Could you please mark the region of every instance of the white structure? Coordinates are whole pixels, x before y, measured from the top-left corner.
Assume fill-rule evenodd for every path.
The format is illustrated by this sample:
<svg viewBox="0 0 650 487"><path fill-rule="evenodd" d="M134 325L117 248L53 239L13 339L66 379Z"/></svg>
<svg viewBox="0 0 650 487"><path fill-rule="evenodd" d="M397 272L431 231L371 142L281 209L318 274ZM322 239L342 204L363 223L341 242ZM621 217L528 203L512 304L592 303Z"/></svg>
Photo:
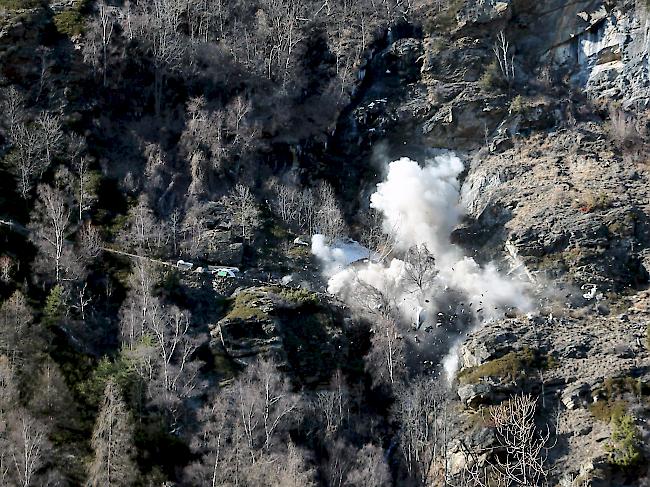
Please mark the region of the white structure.
<svg viewBox="0 0 650 487"><path fill-rule="evenodd" d="M240 271L237 267L210 266L208 266L209 273L218 277L237 278Z"/></svg>
<svg viewBox="0 0 650 487"><path fill-rule="evenodd" d="M193 269L194 264L190 262L186 262L182 260L178 260L176 264L177 268L181 270L182 271L189 271Z"/></svg>

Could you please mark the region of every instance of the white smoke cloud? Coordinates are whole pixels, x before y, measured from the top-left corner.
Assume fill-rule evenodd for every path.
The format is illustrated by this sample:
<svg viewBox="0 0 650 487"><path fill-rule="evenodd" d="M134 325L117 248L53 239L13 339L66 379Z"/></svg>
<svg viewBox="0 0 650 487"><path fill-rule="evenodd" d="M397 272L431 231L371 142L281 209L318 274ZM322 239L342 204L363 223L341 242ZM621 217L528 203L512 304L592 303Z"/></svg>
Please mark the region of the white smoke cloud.
<svg viewBox="0 0 650 487"><path fill-rule="evenodd" d="M457 178L464 168L462 161L458 157L451 155L437 156L422 169L417 162L404 158L390 163L385 181L377 185L377 191L370 197L371 207L383 213L383 230L387 233L394 233L398 247L404 250L414 246L423 244L437 256L449 253L449 236L462 214L462 208L458 205L459 185Z"/></svg>
<svg viewBox="0 0 650 487"><path fill-rule="evenodd" d="M452 314L458 311L472 316L474 324L499 317L511 307L528 312L532 307L527 284L502 275L495 264L491 263L482 267L473 259L463 255L462 249L450 242L450 234L465 212L459 201L460 185L458 178L464 168L462 161L452 153L444 153L427 161L423 168L415 161L403 158L388 164L385 180L377 185L377 189L370 199L371 207L382 213L382 230L394 239L396 251L404 252L416 246L425 245L435 258L437 274L423 292L406 277L406 263L395 257L387 263L368 262L349 267L350 260L344 250L335 246L329 247L322 236L313 236L312 251L323 263L328 280L328 291L353 304L355 295L363 292L367 284L390 298L406 323L413 322L422 307L430 318L445 313ZM448 329L445 352L449 352L444 365L450 374L454 373L454 350L449 351L449 347L458 347L457 328L454 335Z"/></svg>
<svg viewBox="0 0 650 487"><path fill-rule="evenodd" d="M311 252L320 260L323 265L323 272L328 278L342 271L348 266L354 262L370 258L370 251L355 241L351 240L344 241L338 240L329 246L324 235L317 234L312 237Z"/></svg>

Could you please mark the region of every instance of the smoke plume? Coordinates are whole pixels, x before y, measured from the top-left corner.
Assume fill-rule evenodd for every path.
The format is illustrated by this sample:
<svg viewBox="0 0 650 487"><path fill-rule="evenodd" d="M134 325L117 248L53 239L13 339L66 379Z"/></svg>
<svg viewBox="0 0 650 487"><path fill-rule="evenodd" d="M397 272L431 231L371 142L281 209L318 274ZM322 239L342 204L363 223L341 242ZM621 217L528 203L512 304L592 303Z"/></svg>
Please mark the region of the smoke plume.
<svg viewBox="0 0 650 487"><path fill-rule="evenodd" d="M451 243L450 235L465 213L459 201L460 185L458 178L464 168L462 161L452 153L446 152L429 160L422 166L406 157L390 163L387 168L385 180L377 185L376 192L370 197L370 206L382 215L382 231L390 237L393 244L392 258L386 262L373 262L372 259L351 265L356 259L350 259L340 245L328 246L324 237L316 235L312 241L312 251L323 263L328 282L328 292L338 295L349 303L377 309L390 307L407 329L411 325L408 337L421 344L418 349L428 349L428 353L417 353L418 359L428 357L440 363L445 355L455 348L468 329L490 319L501 317L510 307L528 312L532 307L527 284L502 275L494 262L481 266L473 259L464 255L460 247ZM405 257L410 249L424 247L435 259L435 270L423 285L416 285L409 277L409 262ZM453 358L446 357L444 361L446 371L454 372Z"/></svg>

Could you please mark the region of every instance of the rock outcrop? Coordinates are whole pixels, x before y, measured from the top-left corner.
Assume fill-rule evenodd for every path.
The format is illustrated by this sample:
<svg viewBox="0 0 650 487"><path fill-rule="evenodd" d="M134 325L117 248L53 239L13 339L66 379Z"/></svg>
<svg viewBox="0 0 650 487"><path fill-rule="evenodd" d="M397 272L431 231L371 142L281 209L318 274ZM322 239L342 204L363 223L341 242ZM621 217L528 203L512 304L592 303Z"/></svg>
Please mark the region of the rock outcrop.
<svg viewBox="0 0 650 487"><path fill-rule="evenodd" d="M258 357L272 357L302 383L311 386L328 381L333 371L342 366L354 362L348 357L351 331L350 322L340 305L320 295L297 289L274 286L270 287L252 287L239 289L233 294L225 317L211 327L211 347L214 353L224 355L240 365L247 365Z"/></svg>
<svg viewBox="0 0 650 487"><path fill-rule="evenodd" d="M557 446L550 451L550 459L557 471L578 473L588 469L594 478L593 485L610 485L617 480L609 462L608 439L611 433L607 414L613 406L631 410L643 436L649 433L650 410L646 407L650 381L650 352L647 340L647 328L650 321L650 294L646 291L617 304L625 313L602 316L594 309L563 310L565 315L522 317L489 323L471 335L461 348L459 354L461 365L459 376L458 396L466 409L463 424L477 424L471 418L482 415L481 408L494 404L522 391L538 395L543 420L557 430ZM469 438L484 436L481 428L467 428Z"/></svg>

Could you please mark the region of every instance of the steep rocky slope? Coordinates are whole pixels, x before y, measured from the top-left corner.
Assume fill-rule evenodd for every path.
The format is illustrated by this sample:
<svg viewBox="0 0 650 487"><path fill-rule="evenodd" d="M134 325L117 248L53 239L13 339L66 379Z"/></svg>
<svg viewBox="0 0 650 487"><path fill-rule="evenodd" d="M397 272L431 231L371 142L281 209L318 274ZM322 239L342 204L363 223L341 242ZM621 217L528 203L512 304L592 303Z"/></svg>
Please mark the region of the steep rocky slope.
<svg viewBox="0 0 650 487"><path fill-rule="evenodd" d="M346 147L351 155L369 159L406 155L421 156L420 147L446 147L464 155L467 167L461 197L467 212L465 223L454 231L453 239L482 260L501 260L504 267L534 282L540 290L540 303L534 316L492 322L470 333L460 351L461 364L458 394L466 410L460 415L468 436L487 449L491 443L476 424L481 410L523 390L543 396L545 422L555 421L559 443L550 454L558 480L565 473L592 479L595 485L635 485L644 468L630 472L611 465L611 427L598 411L622 400L645 439L650 431L648 330L650 319L647 288L650 265L650 167L645 149L650 81L647 67L649 23L645 2L560 1L540 2L520 1L468 1L458 5L456 16L433 20L422 34L396 30L397 38L369 61L356 103L340 124L337 142ZM494 60L493 46L499 31L506 37L516 73L509 85L497 84L488 73ZM367 195L375 181L371 178L343 189ZM338 168L353 180L364 168L351 165Z"/></svg>

